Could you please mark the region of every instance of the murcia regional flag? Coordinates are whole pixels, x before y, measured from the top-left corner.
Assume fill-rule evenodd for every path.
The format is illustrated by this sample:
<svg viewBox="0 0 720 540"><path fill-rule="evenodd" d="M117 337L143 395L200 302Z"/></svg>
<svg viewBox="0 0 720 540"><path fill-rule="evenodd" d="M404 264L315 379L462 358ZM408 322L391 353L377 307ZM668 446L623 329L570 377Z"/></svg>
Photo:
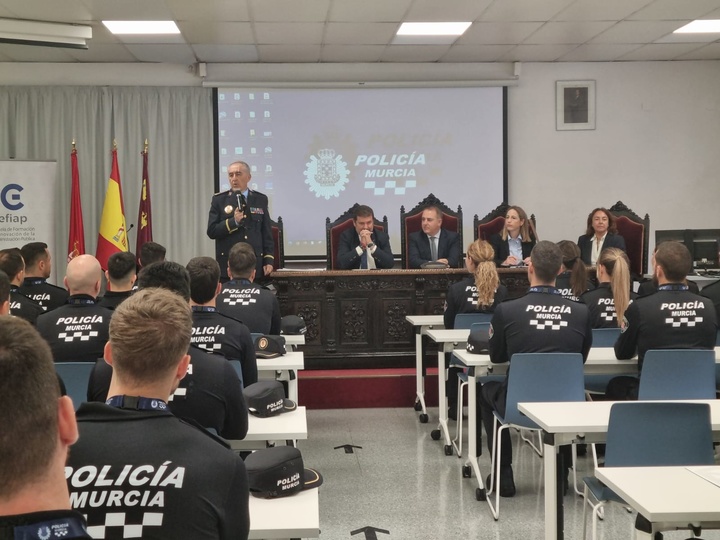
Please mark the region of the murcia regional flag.
<svg viewBox="0 0 720 540"><path fill-rule="evenodd" d="M100 224L96 257L100 263L103 270L107 270L107 261L110 255L117 252L128 251L127 233L122 193L116 147L112 151L112 168L109 180Z"/></svg>

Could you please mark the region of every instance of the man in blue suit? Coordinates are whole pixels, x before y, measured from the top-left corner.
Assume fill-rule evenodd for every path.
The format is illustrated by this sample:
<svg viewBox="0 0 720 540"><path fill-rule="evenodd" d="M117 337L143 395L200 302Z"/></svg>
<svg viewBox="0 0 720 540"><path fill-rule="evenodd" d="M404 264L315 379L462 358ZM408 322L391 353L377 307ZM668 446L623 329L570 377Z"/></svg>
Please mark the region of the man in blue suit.
<svg viewBox="0 0 720 540"><path fill-rule="evenodd" d="M335 266L339 269L388 269L393 267L394 260L387 232L374 228L374 214L371 208L365 205L361 205L356 208L353 218L353 228L349 228L342 232L339 238L339 243Z"/></svg>
<svg viewBox="0 0 720 540"><path fill-rule="evenodd" d="M462 256L462 250L459 234L442 228L442 213L440 209L434 206L429 206L423 210L421 221L422 230L409 235L409 267L415 269L420 268L426 263L433 261L443 263L452 268L458 267Z"/></svg>

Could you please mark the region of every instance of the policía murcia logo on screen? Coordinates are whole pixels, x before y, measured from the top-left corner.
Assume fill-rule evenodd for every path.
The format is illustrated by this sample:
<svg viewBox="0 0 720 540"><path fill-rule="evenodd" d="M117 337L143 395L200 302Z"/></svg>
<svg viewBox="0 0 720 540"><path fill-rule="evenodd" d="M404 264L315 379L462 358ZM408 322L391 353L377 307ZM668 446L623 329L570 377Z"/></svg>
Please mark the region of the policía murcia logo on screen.
<svg viewBox="0 0 720 540"><path fill-rule="evenodd" d="M347 167L347 163L342 159L342 155L336 154L334 149L325 148L318 151L317 155L312 155L309 162L306 165L306 169L304 174L306 178L305 183L309 185L310 191L315 193L316 197L324 197L327 201L332 197L338 197L341 191L345 190L345 185L348 181L349 171Z"/></svg>

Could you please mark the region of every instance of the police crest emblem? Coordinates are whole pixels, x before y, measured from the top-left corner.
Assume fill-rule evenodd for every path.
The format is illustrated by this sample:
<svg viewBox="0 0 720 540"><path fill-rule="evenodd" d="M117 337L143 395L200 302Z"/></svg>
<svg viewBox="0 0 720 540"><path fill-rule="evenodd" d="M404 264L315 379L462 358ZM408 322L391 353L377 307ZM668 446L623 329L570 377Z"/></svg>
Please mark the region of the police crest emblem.
<svg viewBox="0 0 720 540"><path fill-rule="evenodd" d="M349 171L347 167L347 163L342 159L342 155L337 155L334 149L325 148L318 151L317 156L311 155L310 160L306 165L306 170L304 174L306 178L305 183L309 185L310 191L315 193L317 197L324 197L327 201L332 197L338 197L341 191L345 190L345 185L348 181Z"/></svg>

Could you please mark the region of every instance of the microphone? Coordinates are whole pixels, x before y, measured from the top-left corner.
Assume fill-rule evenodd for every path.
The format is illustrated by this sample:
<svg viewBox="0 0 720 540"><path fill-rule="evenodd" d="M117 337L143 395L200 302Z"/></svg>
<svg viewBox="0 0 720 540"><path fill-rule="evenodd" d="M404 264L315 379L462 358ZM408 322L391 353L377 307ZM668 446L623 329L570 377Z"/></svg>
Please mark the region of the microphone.
<svg viewBox="0 0 720 540"><path fill-rule="evenodd" d="M130 224L126 232L126 234L130 232L134 227L134 224Z"/></svg>

